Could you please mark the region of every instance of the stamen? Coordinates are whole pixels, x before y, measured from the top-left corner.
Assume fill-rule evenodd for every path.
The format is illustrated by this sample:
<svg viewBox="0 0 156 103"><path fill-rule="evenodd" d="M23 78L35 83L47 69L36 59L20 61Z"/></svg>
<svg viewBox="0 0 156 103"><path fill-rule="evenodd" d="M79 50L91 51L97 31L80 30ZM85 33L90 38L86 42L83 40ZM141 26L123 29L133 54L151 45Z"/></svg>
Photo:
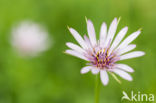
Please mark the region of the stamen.
<svg viewBox="0 0 156 103"><path fill-rule="evenodd" d="M93 65L94 65L99 68L104 69L104 68L108 69L113 66L114 62L114 58L118 57L115 55L117 54L112 53L111 52L109 56L109 48L101 49L100 50L96 52L95 49L95 47L93 50L94 54L93 52L92 57L95 58L93 63L92 61Z"/></svg>

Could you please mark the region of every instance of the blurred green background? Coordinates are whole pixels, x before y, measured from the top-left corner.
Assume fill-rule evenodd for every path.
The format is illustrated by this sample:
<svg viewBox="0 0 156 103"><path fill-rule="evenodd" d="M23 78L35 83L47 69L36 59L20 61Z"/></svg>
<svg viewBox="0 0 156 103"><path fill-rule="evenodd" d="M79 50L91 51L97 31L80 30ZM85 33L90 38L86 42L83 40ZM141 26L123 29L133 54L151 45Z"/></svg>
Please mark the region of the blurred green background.
<svg viewBox="0 0 156 103"><path fill-rule="evenodd" d="M135 71L132 75L134 80L131 82L121 79L122 83L120 86L110 75L110 81L108 86L101 86L100 103L121 103L122 92L124 89L129 95L132 90L136 93L140 91L141 93L156 94L156 68L156 64L154 64L156 56L155 54L156 50L155 46L156 32L156 0L0 0L0 103L94 103L94 96L95 76L90 73L83 75L80 74L80 69L86 65L84 61L74 57L67 55L63 53L67 48L65 45L66 42L72 42L77 43L67 29L67 25L74 28L82 35L87 32L85 18L85 16L93 21L97 34L99 34L100 26L104 20L109 25L114 17L122 17L118 27L118 31L123 27L127 25L129 28L127 35L141 28L142 28L142 33L133 43L137 44L137 48L134 50L141 50L146 52L146 55L140 58L122 61L132 67L133 67ZM32 58L24 58L19 56L14 50L10 43L10 33L13 25L24 20L31 20L38 23L43 24L47 28L50 35L53 41L53 44L51 48L40 55L40 56ZM127 102L126 100L122 102Z"/></svg>

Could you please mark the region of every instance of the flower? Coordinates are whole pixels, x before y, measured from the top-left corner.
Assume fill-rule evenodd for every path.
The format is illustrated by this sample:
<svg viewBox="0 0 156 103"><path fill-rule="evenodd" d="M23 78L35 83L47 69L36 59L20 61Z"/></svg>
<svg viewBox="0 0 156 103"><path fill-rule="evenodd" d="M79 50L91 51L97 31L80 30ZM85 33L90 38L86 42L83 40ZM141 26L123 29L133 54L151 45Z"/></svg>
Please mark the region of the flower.
<svg viewBox="0 0 156 103"><path fill-rule="evenodd" d="M39 53L46 50L49 46L48 35L47 31L42 27L39 25L29 21L26 21L22 22L17 26L13 28L12 32L12 36L11 40L12 44L19 53L23 55L21 56L35 56Z"/></svg>
<svg viewBox="0 0 156 103"><path fill-rule="evenodd" d="M84 74L90 71L94 74L96 74L100 73L100 78L103 84L103 85L107 85L109 81L108 73L109 73L119 82L120 82L117 78L115 74L119 75L121 77L126 80L131 81L132 81L132 77L126 72L134 72L134 70L129 66L125 64L121 64L116 62L119 61L132 58L137 57L143 56L145 53L141 51L138 51L128 52L132 50L137 46L134 44L130 44L133 40L137 38L141 32L140 30L137 31L133 33L127 37L122 41L122 40L127 32L128 31L128 27L127 26L120 30L118 34L117 34L115 38L114 38L119 21L120 19L118 21L116 17L112 22L107 33L107 26L105 22L103 23L102 24L100 31L100 36L99 40L96 40L96 36L93 24L91 21L92 20L86 20L87 22L87 28L89 39L85 34L83 39L78 32L72 28L69 28L69 30L73 36L80 45L80 46L77 45L70 42L67 42L66 44L70 49L65 51L65 53L72 55L87 61L87 66L86 66L81 69L81 73Z"/></svg>

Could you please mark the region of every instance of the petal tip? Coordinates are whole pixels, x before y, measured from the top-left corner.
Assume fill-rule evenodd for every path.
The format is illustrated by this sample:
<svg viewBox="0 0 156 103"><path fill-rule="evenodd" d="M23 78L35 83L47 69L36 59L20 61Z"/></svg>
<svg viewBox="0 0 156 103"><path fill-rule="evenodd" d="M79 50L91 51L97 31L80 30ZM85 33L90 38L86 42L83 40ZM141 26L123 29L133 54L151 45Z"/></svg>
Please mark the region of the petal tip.
<svg viewBox="0 0 156 103"><path fill-rule="evenodd" d="M129 81L133 81L133 78L132 77L127 80Z"/></svg>
<svg viewBox="0 0 156 103"><path fill-rule="evenodd" d="M88 20L86 16L85 15L85 20L87 23Z"/></svg>
<svg viewBox="0 0 156 103"><path fill-rule="evenodd" d="M125 26L125 29L128 30L128 26Z"/></svg>
<svg viewBox="0 0 156 103"><path fill-rule="evenodd" d="M67 29L71 29L70 28L67 24Z"/></svg>
<svg viewBox="0 0 156 103"><path fill-rule="evenodd" d="M140 28L137 32L138 36L141 32Z"/></svg>
<svg viewBox="0 0 156 103"><path fill-rule="evenodd" d="M92 22L89 18L87 21L87 23L92 24Z"/></svg>
<svg viewBox="0 0 156 103"><path fill-rule="evenodd" d="M142 56L146 55L144 54L146 53L142 51Z"/></svg>
<svg viewBox="0 0 156 103"><path fill-rule="evenodd" d="M85 73L81 70L80 73L83 74Z"/></svg>
<svg viewBox="0 0 156 103"><path fill-rule="evenodd" d="M71 33L73 30L73 28L69 27L68 28L68 29Z"/></svg>
<svg viewBox="0 0 156 103"><path fill-rule="evenodd" d="M118 21L117 17L114 18L112 23L117 23Z"/></svg>
<svg viewBox="0 0 156 103"><path fill-rule="evenodd" d="M109 85L108 84L108 83L103 84L105 83L102 84L105 86Z"/></svg>
<svg viewBox="0 0 156 103"><path fill-rule="evenodd" d="M133 80L132 76L128 76L130 77L125 78L126 80L131 81Z"/></svg>
<svg viewBox="0 0 156 103"><path fill-rule="evenodd" d="M100 78L103 85L106 86L108 84L109 80L109 79L108 75L106 71L102 70L101 72L100 70Z"/></svg>
<svg viewBox="0 0 156 103"><path fill-rule="evenodd" d="M69 44L69 42L68 42L65 43L67 47Z"/></svg>
<svg viewBox="0 0 156 103"><path fill-rule="evenodd" d="M65 50L64 53L68 53L69 51L70 50Z"/></svg>
<svg viewBox="0 0 156 103"><path fill-rule="evenodd" d="M63 50L62 53L66 54L65 50L64 52Z"/></svg>
<svg viewBox="0 0 156 103"><path fill-rule="evenodd" d="M118 20L116 16L114 19L114 20Z"/></svg>
<svg viewBox="0 0 156 103"><path fill-rule="evenodd" d="M119 23L121 19L121 15L117 21L119 22L117 23Z"/></svg>
<svg viewBox="0 0 156 103"><path fill-rule="evenodd" d="M142 30L142 28L140 28L137 30L141 32Z"/></svg>
<svg viewBox="0 0 156 103"><path fill-rule="evenodd" d="M105 22L104 23L103 21L102 26L106 27L107 26Z"/></svg>

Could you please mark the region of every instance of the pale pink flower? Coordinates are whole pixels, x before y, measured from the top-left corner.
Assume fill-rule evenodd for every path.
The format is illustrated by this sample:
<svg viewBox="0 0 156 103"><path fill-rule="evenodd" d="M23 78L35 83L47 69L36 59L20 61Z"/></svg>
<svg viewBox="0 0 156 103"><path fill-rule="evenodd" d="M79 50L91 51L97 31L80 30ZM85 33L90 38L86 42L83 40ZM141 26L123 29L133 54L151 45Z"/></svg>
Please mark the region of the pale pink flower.
<svg viewBox="0 0 156 103"><path fill-rule="evenodd" d="M116 74L125 79L129 81L132 81L132 78L129 73L134 72L134 70L129 66L125 64L117 63L117 62L122 60L129 59L137 57L143 56L145 53L141 51L137 51L129 52L132 50L137 46L134 44L130 44L133 40L137 38L141 32L140 30L137 31L133 33L127 37L123 40L124 37L128 30L128 28L127 26L120 30L116 37L114 38L119 21L117 18L115 18L110 25L110 26L107 32L107 26L105 22L101 25L99 40L96 39L96 36L93 24L91 21L92 20L87 20L87 24L88 38L85 34L83 39L78 32L72 28L69 28L69 30L73 36L80 45L80 46L77 45L70 42L67 42L66 44L70 49L65 51L65 53L72 55L87 61L87 66L86 66L81 69L81 73L84 74L90 71L94 74L96 74L100 73L100 77L103 84L106 85L107 85L109 81L108 72L118 81L119 81L115 75Z"/></svg>

